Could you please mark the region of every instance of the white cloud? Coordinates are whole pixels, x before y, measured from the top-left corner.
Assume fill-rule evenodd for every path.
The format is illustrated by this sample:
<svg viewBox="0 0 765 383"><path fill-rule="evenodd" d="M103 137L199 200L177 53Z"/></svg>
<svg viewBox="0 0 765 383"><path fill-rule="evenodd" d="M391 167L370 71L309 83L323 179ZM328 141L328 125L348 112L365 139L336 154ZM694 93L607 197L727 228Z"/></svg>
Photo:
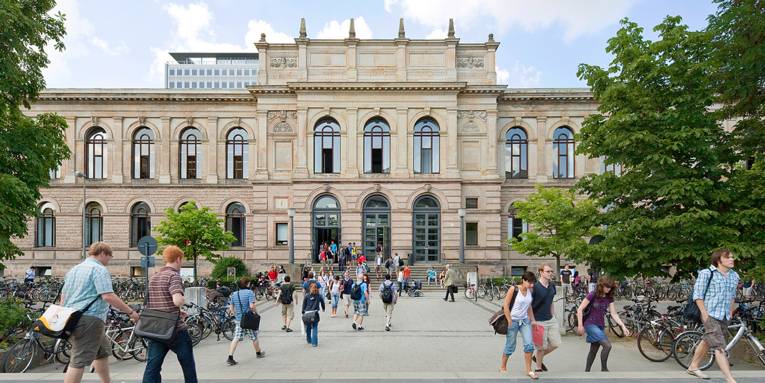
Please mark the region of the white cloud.
<svg viewBox="0 0 765 383"><path fill-rule="evenodd" d="M530 88L537 87L541 84L542 72L532 65L526 65L516 60L511 68L506 70L496 66L497 80L497 84L506 84L514 88Z"/></svg>
<svg viewBox="0 0 765 383"><path fill-rule="evenodd" d="M317 38L322 39L343 39L348 37L350 26L350 19L346 19L340 22L333 20L325 24L323 28L317 33ZM368 39L372 38L372 33L371 29L362 16L354 17L354 25L357 39Z"/></svg>
<svg viewBox="0 0 765 383"><path fill-rule="evenodd" d="M509 83L510 74L509 71L502 69L498 67L495 67L495 69L497 77L497 84L506 85L510 84Z"/></svg>
<svg viewBox="0 0 765 383"><path fill-rule="evenodd" d="M581 0L575 1L563 0L530 1L514 0L385 0L384 6L387 12L392 13L397 12L428 27L445 29L449 18L454 18L459 27L456 32L461 28L469 29L485 25L488 18L499 33L511 27L519 26L527 31L549 28L554 25L561 27L564 40L569 42L580 36L595 32L615 23L623 17L636 0Z"/></svg>
<svg viewBox="0 0 765 383"><path fill-rule="evenodd" d="M426 35L425 39L443 39L447 37L447 30L438 28L436 28L427 35Z"/></svg>
<svg viewBox="0 0 765 383"><path fill-rule="evenodd" d="M294 38L287 34L275 31L271 25L265 21L261 20L250 20L248 23L248 30L245 36L245 45L252 48L254 43L260 40L261 33L266 33L266 41L269 43L289 43L294 42Z"/></svg>

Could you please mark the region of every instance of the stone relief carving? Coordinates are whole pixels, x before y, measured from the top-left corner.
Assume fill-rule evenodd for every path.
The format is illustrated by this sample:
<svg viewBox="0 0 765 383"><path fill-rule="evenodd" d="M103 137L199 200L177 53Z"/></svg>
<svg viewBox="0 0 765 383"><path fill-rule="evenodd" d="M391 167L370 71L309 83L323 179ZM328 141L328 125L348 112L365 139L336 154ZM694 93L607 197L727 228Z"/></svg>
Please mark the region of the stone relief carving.
<svg viewBox="0 0 765 383"><path fill-rule="evenodd" d="M457 68L465 68L469 69L484 68L484 57L458 57L456 64Z"/></svg>
<svg viewBox="0 0 765 383"><path fill-rule="evenodd" d="M273 126L273 132L276 133L291 133L293 132L292 127L286 122L282 121Z"/></svg>
<svg viewBox="0 0 765 383"><path fill-rule="evenodd" d="M297 68L297 57L274 57L270 59L270 67L279 69L290 68Z"/></svg>
<svg viewBox="0 0 765 383"><path fill-rule="evenodd" d="M297 114L296 111L269 111L267 115L269 122L278 121L273 124L272 133L293 133L293 129L291 124L287 120L296 122L297 118Z"/></svg>
<svg viewBox="0 0 765 383"><path fill-rule="evenodd" d="M458 112L458 126L460 126L462 132L479 132L481 126L485 125L487 118L487 112L480 110L463 110Z"/></svg>

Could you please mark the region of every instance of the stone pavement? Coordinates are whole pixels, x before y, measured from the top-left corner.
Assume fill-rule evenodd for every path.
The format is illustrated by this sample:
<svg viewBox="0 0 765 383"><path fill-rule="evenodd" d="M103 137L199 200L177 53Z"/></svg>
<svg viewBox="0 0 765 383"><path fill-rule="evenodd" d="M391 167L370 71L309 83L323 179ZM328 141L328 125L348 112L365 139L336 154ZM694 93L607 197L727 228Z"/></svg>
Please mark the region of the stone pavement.
<svg viewBox="0 0 765 383"><path fill-rule="evenodd" d="M329 318L329 307L319 323L319 347L312 349L298 329L292 333L280 332L279 309L272 303L261 303L260 312L262 316L260 342L267 355L265 359L256 359L254 350L248 342L241 343L235 355L239 365L230 368L225 362L229 343L223 340L217 343L213 334L194 350L200 380L233 381L238 380L285 381L341 380L438 382L443 381L528 381L523 371L520 338L516 354L508 364L509 374L499 374L498 365L505 337L493 334L486 320L497 306L484 301L470 302L458 295L455 303L444 302L438 292L428 292L421 298L401 297L395 309L392 332L385 332L382 305L379 298L373 299L363 332L355 332L351 327L351 321L342 317L342 307L337 318ZM660 363L653 363L643 358L636 349L634 339L621 340L615 339L609 362L610 373L583 373L584 361L588 348L582 337L566 336L560 349L545 359L551 371L542 375L542 380L568 382L599 380L632 382L697 381L688 377L673 359ZM140 381L145 364L132 361L117 361L112 358L111 371L115 382ZM0 374L0 380L61 381L61 366L46 366L24 375ZM765 382L765 372L758 366L739 363L733 367L741 382ZM165 362L162 375L167 381L182 379L180 368L171 352ZM599 359L595 359L594 370L599 370ZM719 374L713 369L709 374L719 378ZM87 379L96 379L95 374L88 374Z"/></svg>

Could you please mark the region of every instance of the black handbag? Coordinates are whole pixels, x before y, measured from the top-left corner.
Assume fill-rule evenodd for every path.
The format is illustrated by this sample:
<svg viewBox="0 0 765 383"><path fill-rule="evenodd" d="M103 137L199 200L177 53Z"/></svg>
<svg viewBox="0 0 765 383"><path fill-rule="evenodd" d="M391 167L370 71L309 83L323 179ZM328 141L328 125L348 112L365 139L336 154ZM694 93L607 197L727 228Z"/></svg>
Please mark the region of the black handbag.
<svg viewBox="0 0 765 383"><path fill-rule="evenodd" d="M302 320L304 324L308 325L312 324L315 321L318 314L318 310L309 310L302 314Z"/></svg>
<svg viewBox="0 0 765 383"><path fill-rule="evenodd" d="M161 342L167 344L172 344L175 339L176 331L180 317L180 310L177 312L170 312L154 309L144 308L140 313L140 317L134 328L134 334L150 340ZM145 294L144 307L148 307L149 301L149 286L147 283L147 288Z"/></svg>
<svg viewBox="0 0 765 383"><path fill-rule="evenodd" d="M242 315L240 323L240 327L243 329L257 331L259 330L260 321L261 319L260 315L254 312L248 307L242 306L241 301L241 297L239 292L237 292L237 296L239 305L242 310Z"/></svg>
<svg viewBox="0 0 765 383"><path fill-rule="evenodd" d="M691 291L689 295L685 306L683 310L683 314L686 319L695 323L702 324L701 311L693 298L693 291ZM710 269L710 277L708 281L701 300L705 299L708 289L714 276L715 270Z"/></svg>

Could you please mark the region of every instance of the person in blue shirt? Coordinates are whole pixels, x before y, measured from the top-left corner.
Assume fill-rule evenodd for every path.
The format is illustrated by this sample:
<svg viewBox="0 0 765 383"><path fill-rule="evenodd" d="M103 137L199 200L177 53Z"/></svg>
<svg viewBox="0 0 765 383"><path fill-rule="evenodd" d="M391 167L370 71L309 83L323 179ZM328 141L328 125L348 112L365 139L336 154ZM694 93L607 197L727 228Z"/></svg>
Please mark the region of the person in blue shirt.
<svg viewBox="0 0 765 383"><path fill-rule="evenodd" d="M434 284L436 281L436 272L435 270L431 265L427 271L427 283L429 287L431 284L431 280Z"/></svg>
<svg viewBox="0 0 765 383"><path fill-rule="evenodd" d="M332 240L329 248L334 262L334 260L336 260L338 249L338 247L334 240Z"/></svg>
<svg viewBox="0 0 765 383"><path fill-rule="evenodd" d="M235 316L235 333L229 348L229 353L227 363L231 366L238 364L234 359L233 356L239 342L244 340L245 334L251 339L256 352L256 357L259 359L265 357L265 353L261 348L258 339L258 335L259 331L241 328L241 322L243 314L249 310L256 312L255 296L253 292L250 288L250 279L243 277L238 281L239 290L231 295L230 300L231 305L229 309Z"/></svg>
<svg viewBox="0 0 765 383"><path fill-rule="evenodd" d="M358 274L356 282L354 285L354 289L358 285L361 289L361 295L359 300L353 300L354 314L352 328L358 331L363 331L363 321L364 317L368 315L368 310L367 301L369 298L368 286L366 282L364 282L363 274Z"/></svg>

